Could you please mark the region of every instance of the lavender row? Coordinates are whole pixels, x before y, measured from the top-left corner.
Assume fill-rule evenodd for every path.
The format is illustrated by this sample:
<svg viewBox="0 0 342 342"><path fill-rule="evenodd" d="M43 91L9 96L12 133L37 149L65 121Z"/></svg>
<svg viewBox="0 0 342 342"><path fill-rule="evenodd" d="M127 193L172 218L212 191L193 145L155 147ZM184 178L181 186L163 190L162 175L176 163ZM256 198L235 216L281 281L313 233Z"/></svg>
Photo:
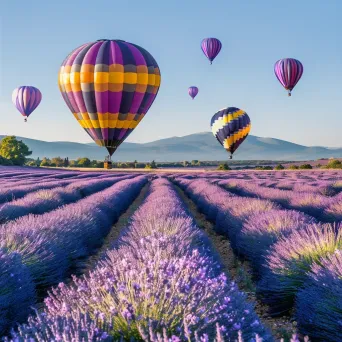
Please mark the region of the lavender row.
<svg viewBox="0 0 342 342"><path fill-rule="evenodd" d="M224 180L226 181L219 181L218 184L239 195L261 198L273 201L288 209L293 209L301 211L316 218L321 221L326 222L338 222L342 221L342 197L341 193L333 197L329 198L323 195L317 193L297 192L264 187L259 186L249 182L233 180L235 181Z"/></svg>
<svg viewBox="0 0 342 342"><path fill-rule="evenodd" d="M342 232L339 226L318 223L310 216L292 210L281 210L274 203L267 200L240 197L223 191L218 186L202 180L176 180L176 184L182 187L209 219L215 222L216 230L228 236L234 249L239 253L245 256L250 260L258 280L257 287L258 292L265 302L271 306L272 314L280 314L289 310L295 305L297 309L298 322L304 331L314 337L317 331L324 328L324 332L330 336L334 336L337 341L339 321L331 318L340 316L340 309L336 306L332 306L327 295L324 302L317 296L317 302L313 302L320 314L318 320L310 320L310 314L303 309L304 296L310 302L309 293L305 291L306 285L309 281L313 265L318 264L338 250L342 250ZM342 282L340 278L336 282L337 286L334 290L337 302L342 300ZM322 283L316 283L316 294L319 286L324 290ZM334 278L338 279L335 271Z"/></svg>
<svg viewBox="0 0 342 342"><path fill-rule="evenodd" d="M22 268L27 270L37 290L57 283L63 279L70 268L78 258L87 256L97 247L101 245L103 237L107 234L112 224L117 220L119 216L130 204L147 181L147 177L141 176L132 179L124 180L115 184L109 188L100 192L45 214L37 216L29 215L3 225L0 232L0 249L5 251L10 257L14 252L21 260ZM7 318L8 323L14 323L28 314L30 305L34 303L35 295L31 290L23 293L24 299L16 295L23 291L19 281L23 277L19 274L18 286L10 288L4 299L0 301L0 310ZM5 269L0 271L2 281L6 284L11 282L13 272ZM0 326L0 331L5 330L8 324ZM29 287L30 281L26 279L25 286ZM20 307L20 311L15 309Z"/></svg>
<svg viewBox="0 0 342 342"><path fill-rule="evenodd" d="M58 187L51 189L42 190L31 193L20 199L16 200L0 205L0 224L30 214L42 214L55 209L63 205L78 201L82 198L103 190L121 180L132 178L135 176L127 175L129 176L113 177L105 179L99 179L83 180L69 184L65 187Z"/></svg>
<svg viewBox="0 0 342 342"><path fill-rule="evenodd" d="M98 265L96 269L87 276L77 279L69 287L61 283L46 300L45 325L41 324L40 320L31 318L30 327L21 327L20 335L28 334L33 325L35 332L42 333L52 330L48 324L55 326L58 319L71 320L79 315L80 311L88 317L98 317L110 323L109 333L100 335L106 340L112 338L128 340L165 341L162 336L172 336L172 341L210 341L218 334L218 341L238 339L239 329L246 340L254 339L256 333L266 341L273 339L260 322L253 309L252 305L247 303L245 295L238 291L234 283L230 283L222 272L221 266L217 260L211 256L213 252L207 238L197 227L169 182L165 180L154 180L147 198L134 215L128 227L113 249L108 251L105 257ZM87 329L91 335L92 328Z"/></svg>

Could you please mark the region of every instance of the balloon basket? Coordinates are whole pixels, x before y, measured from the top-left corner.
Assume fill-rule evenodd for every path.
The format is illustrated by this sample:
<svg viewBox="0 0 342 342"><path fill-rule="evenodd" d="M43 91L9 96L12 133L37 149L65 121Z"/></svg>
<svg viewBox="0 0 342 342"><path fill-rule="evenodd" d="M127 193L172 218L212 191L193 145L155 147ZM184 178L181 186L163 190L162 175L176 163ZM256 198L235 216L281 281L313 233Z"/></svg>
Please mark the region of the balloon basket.
<svg viewBox="0 0 342 342"><path fill-rule="evenodd" d="M110 161L105 161L104 164L104 169L112 169L112 162Z"/></svg>

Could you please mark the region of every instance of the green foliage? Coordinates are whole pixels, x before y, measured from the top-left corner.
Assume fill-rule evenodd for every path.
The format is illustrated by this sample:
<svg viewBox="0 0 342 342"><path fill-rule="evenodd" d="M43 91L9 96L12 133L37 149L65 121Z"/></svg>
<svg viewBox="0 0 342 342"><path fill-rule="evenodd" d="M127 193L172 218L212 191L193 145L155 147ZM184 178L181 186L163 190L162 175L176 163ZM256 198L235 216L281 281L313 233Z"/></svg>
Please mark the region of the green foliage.
<svg viewBox="0 0 342 342"><path fill-rule="evenodd" d="M50 159L49 159L45 157L44 157L40 164L40 166L44 167L49 166L50 166L51 162Z"/></svg>
<svg viewBox="0 0 342 342"><path fill-rule="evenodd" d="M331 169L341 169L342 167L342 162L338 160L330 160L327 165L326 168Z"/></svg>
<svg viewBox="0 0 342 342"><path fill-rule="evenodd" d="M32 154L32 150L30 152L28 146L21 141L17 140L15 136L8 136L4 138L3 138L1 142L0 143L0 156L11 161L13 165L17 165L19 166L24 165L26 161L26 157Z"/></svg>
<svg viewBox="0 0 342 342"><path fill-rule="evenodd" d="M154 160L152 162L145 165L145 169L157 169L157 166Z"/></svg>
<svg viewBox="0 0 342 342"><path fill-rule="evenodd" d="M91 163L90 159L85 157L86 158L81 158L77 159L77 166L80 167L90 167Z"/></svg>
<svg viewBox="0 0 342 342"><path fill-rule="evenodd" d="M12 161L9 159L3 158L5 157L0 156L0 165L9 166L13 165Z"/></svg>
<svg viewBox="0 0 342 342"><path fill-rule="evenodd" d="M63 167L64 165L65 160L64 160L60 157L55 157L51 159L51 163L50 166L54 166L51 164L53 164L58 167Z"/></svg>
<svg viewBox="0 0 342 342"><path fill-rule="evenodd" d="M64 165L62 166L67 167L69 166L69 161L68 157L64 159Z"/></svg>
<svg viewBox="0 0 342 342"><path fill-rule="evenodd" d="M222 163L224 164L220 164L217 169L220 170L230 170L230 169L227 163Z"/></svg>
<svg viewBox="0 0 342 342"><path fill-rule="evenodd" d="M297 170L300 168L296 165L292 165L288 168L291 170Z"/></svg>
<svg viewBox="0 0 342 342"><path fill-rule="evenodd" d="M303 164L299 166L299 169L312 169L312 168L311 164Z"/></svg>
<svg viewBox="0 0 342 342"><path fill-rule="evenodd" d="M145 169L152 169L151 165L150 164L146 164L145 167Z"/></svg>
<svg viewBox="0 0 342 342"><path fill-rule="evenodd" d="M275 170L284 170L285 168L282 164L278 164L274 169Z"/></svg>

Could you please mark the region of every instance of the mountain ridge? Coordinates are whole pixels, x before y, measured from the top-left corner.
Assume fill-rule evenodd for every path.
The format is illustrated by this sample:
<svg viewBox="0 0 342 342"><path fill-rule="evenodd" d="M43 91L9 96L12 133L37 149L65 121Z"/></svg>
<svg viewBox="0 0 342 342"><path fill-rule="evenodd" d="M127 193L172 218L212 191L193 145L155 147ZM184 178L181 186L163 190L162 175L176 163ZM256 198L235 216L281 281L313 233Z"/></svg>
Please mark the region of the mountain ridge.
<svg viewBox="0 0 342 342"><path fill-rule="evenodd" d="M166 138L146 143L136 143L124 142L113 156L113 161L130 161L137 160L143 162L154 160L161 162L172 162L186 160L224 160L228 159L228 154L217 141L213 136L211 132L202 132L179 137L174 137ZM330 148L319 146L314 146L310 147L294 143L279 139L266 137L260 137L249 135L245 141L234 154L234 160L290 160L297 161L304 160L316 160L322 158L335 158L342 157L342 148ZM17 136L33 151L32 158L54 157L58 156L73 159L84 157L91 159L103 160L107 153L105 149L99 147L94 143L82 143L63 141L50 142ZM1 140L6 135L0 135Z"/></svg>

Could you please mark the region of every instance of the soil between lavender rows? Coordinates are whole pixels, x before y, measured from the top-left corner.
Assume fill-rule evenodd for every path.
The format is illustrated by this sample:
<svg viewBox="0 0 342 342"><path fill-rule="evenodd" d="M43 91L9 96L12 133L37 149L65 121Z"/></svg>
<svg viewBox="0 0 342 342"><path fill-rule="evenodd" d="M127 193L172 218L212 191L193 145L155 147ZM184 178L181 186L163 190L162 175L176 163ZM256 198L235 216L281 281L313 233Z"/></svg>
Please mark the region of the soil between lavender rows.
<svg viewBox="0 0 342 342"><path fill-rule="evenodd" d="M270 329L275 338L284 338L285 341L289 340L292 334L296 332L296 322L293 321L290 316L272 317L268 314L268 306L261 302L256 296L255 289L255 285L252 279L252 271L248 261L240 260L234 253L230 245L228 238L215 232L213 223L207 220L205 215L200 212L194 202L179 187L175 185L176 191L186 205L189 211L192 215L198 227L204 230L211 242L213 247L219 255L225 273L227 273L228 277L236 282L240 290L246 293L248 300L255 305L255 310L264 325Z"/></svg>

